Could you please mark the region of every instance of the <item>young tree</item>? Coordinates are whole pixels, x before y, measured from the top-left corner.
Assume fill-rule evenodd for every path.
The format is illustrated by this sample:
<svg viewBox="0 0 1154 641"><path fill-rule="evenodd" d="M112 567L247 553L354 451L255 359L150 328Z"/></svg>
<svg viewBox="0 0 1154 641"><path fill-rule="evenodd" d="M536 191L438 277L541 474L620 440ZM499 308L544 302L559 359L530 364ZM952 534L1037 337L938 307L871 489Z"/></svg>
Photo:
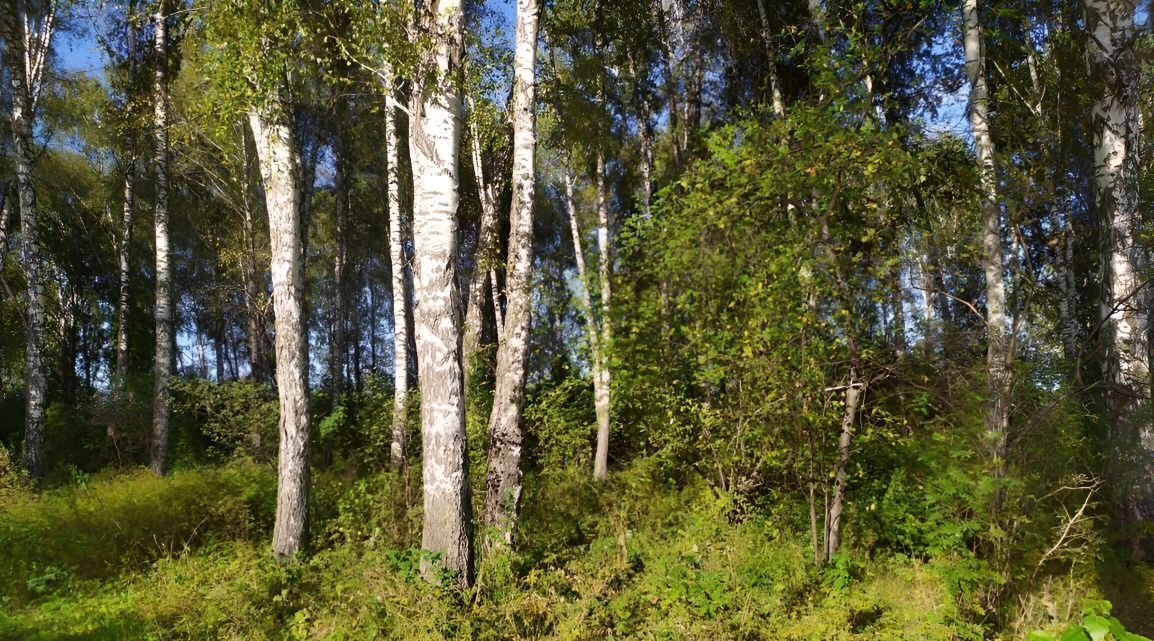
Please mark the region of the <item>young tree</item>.
<svg viewBox="0 0 1154 641"><path fill-rule="evenodd" d="M155 182L156 190L154 219L156 260L155 267L155 321L154 408L151 456L151 471L160 477L166 473L170 416L169 381L174 365L174 338L172 278L169 231L168 190L169 186L168 89L167 66L168 61L167 14L165 0L157 0L153 17L154 27L154 91L153 96L155 111Z"/></svg>
<svg viewBox="0 0 1154 641"><path fill-rule="evenodd" d="M410 332L408 320L408 299L405 274L406 268L404 222L400 194L400 173L401 151L398 139L397 108L395 81L390 65L385 64L382 74L385 87L385 138L387 161L387 177L389 229L389 252L391 272L394 327L393 337L394 355L393 371L394 395L390 457L393 468L400 470L405 466L407 402L408 398L409 366L408 348Z"/></svg>
<svg viewBox="0 0 1154 641"><path fill-rule="evenodd" d="M989 396L986 419L986 433L993 474L996 479L1004 477L1008 423L1012 345L1007 324L1000 208L997 201L996 172L993 141L989 121L989 94L985 72L985 51L978 10L978 0L965 0L963 5L965 68L971 87L969 107L969 118L974 140L979 178L982 228L982 264L985 276L986 308L987 368ZM994 501L995 512L1000 506L1000 489Z"/></svg>
<svg viewBox="0 0 1154 641"><path fill-rule="evenodd" d="M55 27L55 2L48 2L43 15L34 15L24 0L16 0L15 6L5 9L2 23L5 39L5 61L11 86L11 128L13 143L16 184L21 222L22 258L27 289L26 311L24 315L26 335L26 411L23 450L23 465L32 478L38 479L45 473L42 455L46 386L44 347L45 298L43 277L43 259L39 242L39 223L33 174L37 154L34 139L34 120Z"/></svg>
<svg viewBox="0 0 1154 641"><path fill-rule="evenodd" d="M473 558L465 424L465 411L461 354L461 324L456 266L459 189L458 165L462 109L460 84L463 46L463 12L460 0L435 0L425 4L418 25L430 44L422 56L414 78L410 109L410 149L414 179L415 313L415 330L420 377L424 506L422 549L440 556L440 561L460 585L467 586L472 582ZM437 575L432 563L422 562L422 572L432 580Z"/></svg>
<svg viewBox="0 0 1154 641"><path fill-rule="evenodd" d="M537 48L538 0L518 0L515 38L515 68L512 112L514 133L513 152L513 197L511 210L506 292L507 308L502 335L497 354L496 387L489 427L488 473L484 523L494 530L492 541L510 545L522 486L520 463L523 438L521 422L524 403L524 389L532 307L531 286L533 255L533 215L535 180L536 113L535 70Z"/></svg>

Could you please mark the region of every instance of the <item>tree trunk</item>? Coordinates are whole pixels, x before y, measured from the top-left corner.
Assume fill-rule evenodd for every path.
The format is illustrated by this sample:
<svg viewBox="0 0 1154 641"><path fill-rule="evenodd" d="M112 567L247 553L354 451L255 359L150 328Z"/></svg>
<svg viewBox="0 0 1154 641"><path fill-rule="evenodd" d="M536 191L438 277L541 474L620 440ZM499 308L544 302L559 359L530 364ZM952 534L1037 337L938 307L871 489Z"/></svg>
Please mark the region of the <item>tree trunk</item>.
<svg viewBox="0 0 1154 641"><path fill-rule="evenodd" d="M349 284L348 269L348 241L350 180L348 175L350 170L349 145L345 131L348 125L348 101L338 99L337 110L338 130L335 137L334 161L335 179L335 222L336 248L333 267L333 275L335 287L332 333L329 348L329 391L332 411L338 406L345 387L345 364L347 356L348 297Z"/></svg>
<svg viewBox="0 0 1154 641"><path fill-rule="evenodd" d="M306 544L309 484L308 458L310 445L308 380L308 351L303 305L303 259L300 203L298 146L295 141L291 117L281 95L276 95L268 106L251 110L249 118L257 149L269 217L276 359L276 380L279 403L279 435L277 505L272 546L274 555L280 558L297 554Z"/></svg>
<svg viewBox="0 0 1154 641"><path fill-rule="evenodd" d="M524 388L532 309L533 215L535 180L535 68L539 8L537 0L519 0L517 4L517 20L515 36L514 87L512 110L514 132L513 153L513 190L506 285L507 308L503 341L498 347L495 391L488 435L488 471L484 521L492 533L488 544L500 543L511 547L519 500L522 489L521 454L523 435L521 423L524 401Z"/></svg>
<svg viewBox="0 0 1154 641"><path fill-rule="evenodd" d="M151 452L151 471L160 477L166 473L170 419L169 381L174 361L173 306L168 218L168 184L169 180L167 59L167 17L164 0L158 0L153 18L155 29L154 48L155 166L156 196L154 217L156 262L155 267L155 366L154 407Z"/></svg>
<svg viewBox="0 0 1154 641"><path fill-rule="evenodd" d="M244 284L244 298L247 346L250 364L250 376L255 380L264 382L269 379L264 347L266 341L264 309L261 283L256 257L255 227L253 217L252 204L248 196L247 187L243 203L242 231L245 251L242 257L242 268Z"/></svg>
<svg viewBox="0 0 1154 641"><path fill-rule="evenodd" d="M833 494L828 508L827 535L824 558L827 563L840 551L840 528L846 490L848 464L850 457L853 433L857 414L861 401L863 385L857 378L856 369L851 367L848 381L845 392L845 405L838 445L838 457L834 480Z"/></svg>
<svg viewBox="0 0 1154 641"><path fill-rule="evenodd" d="M498 239L497 200L496 190L484 178L479 132L474 118L470 119L470 136L473 167L482 209L475 259L475 268L469 286L463 345L463 362L468 377L481 343L484 323L484 302L493 282L489 274L495 271L495 262Z"/></svg>
<svg viewBox="0 0 1154 641"><path fill-rule="evenodd" d="M128 319L130 299L130 282L131 270L129 260L129 253L131 244L134 207L134 184L136 158L131 158L127 161L124 182L124 198L121 231L118 247L119 271L119 294L117 312L116 373L115 388L118 394L123 394L127 380L128 370ZM113 437L115 428L110 426L109 436Z"/></svg>
<svg viewBox="0 0 1154 641"><path fill-rule="evenodd" d="M1012 351L1011 338L1008 331L1000 212L997 201L994 150L988 117L989 99L985 70L984 44L978 14L978 0L965 0L963 4L965 68L971 87L969 110L969 118L974 138L981 190L981 214L983 229L983 245L982 262L985 275L988 391L989 395L986 418L986 438L992 474L996 480L1005 475L1005 459L1007 438ZM1002 492L1000 488L995 492L994 505L995 513L1000 507Z"/></svg>
<svg viewBox="0 0 1154 641"><path fill-rule="evenodd" d="M41 479L45 470L42 455L46 381L44 367L44 327L45 307L42 258L39 243L39 222L32 174L35 158L33 123L41 79L53 32L53 4L49 3L47 16L36 30L23 0L16 0L15 9L2 19L7 42L6 59L12 91L11 104L11 128L13 139L13 157L21 222L22 256L27 292L25 319L26 339L26 406L23 466L33 480Z"/></svg>
<svg viewBox="0 0 1154 641"><path fill-rule="evenodd" d="M1060 333L1064 356L1070 366L1075 367L1078 353L1077 336L1077 294L1075 276L1073 265L1074 247L1074 233L1070 213L1061 213L1059 222L1062 226L1061 241L1059 247L1060 254L1058 275L1060 296L1059 307ZM1060 211L1064 211L1066 207L1060 207Z"/></svg>
<svg viewBox="0 0 1154 641"><path fill-rule="evenodd" d="M607 467L610 429L611 387L611 374L606 354L612 342L612 326L610 318L611 296L611 249L609 244L610 226L607 191L604 178L605 166L603 154L599 150L596 163L597 209L598 218L597 237L599 260L600 309L599 364L594 373L595 405L598 426L593 478L600 480L607 478Z"/></svg>
<svg viewBox="0 0 1154 641"><path fill-rule="evenodd" d="M586 333L590 350L590 366L594 389L595 411L598 425L594 475L595 479L604 479L607 475L608 429L609 425L609 393L608 386L610 379L605 362L603 343L604 335L592 301L590 290L593 284L586 265L582 240L576 213L573 178L571 173L565 172L566 202L579 281L581 282L581 310L585 319ZM604 464L599 463L602 459L602 450L604 450Z"/></svg>
<svg viewBox="0 0 1154 641"><path fill-rule="evenodd" d="M131 134L131 139L128 157L124 165L123 214L121 224L121 233L118 246L119 274L119 284L116 328L116 375L113 384L113 389L118 396L123 396L127 382L129 341L128 334L128 320L130 300L130 281L131 271L129 257L132 236L135 200L135 183L138 161L135 134ZM129 75L134 81L136 74L136 43L138 32L135 3L131 2L126 8L127 42L127 62ZM119 428L113 424L109 424L107 432L109 439L115 444L119 437Z"/></svg>
<svg viewBox="0 0 1154 641"><path fill-rule="evenodd" d="M408 316L408 298L406 289L403 220L400 195L400 151L397 134L395 90L391 73L386 73L385 123L386 152L388 157L387 176L390 256L394 329L393 341L394 351L393 379L394 385L394 396L390 458L394 469L403 469L405 465L409 357L408 346L409 329Z"/></svg>
<svg viewBox="0 0 1154 641"><path fill-rule="evenodd" d="M775 116L780 118L785 116L785 107L780 85L780 79L777 69L777 50L774 40L764 0L757 0L757 5L761 27L762 35L766 49L767 59L767 69L770 85L771 103Z"/></svg>
<svg viewBox="0 0 1154 641"><path fill-rule="evenodd" d="M438 555L440 562L461 586L471 585L473 564L464 396L461 357L461 322L456 268L459 191L458 164L462 109L459 85L463 44L463 12L460 0L435 0L425 5L423 27L432 42L416 75L410 110L410 150L413 168L415 206L413 232L416 254L415 325L420 378L424 501L423 550ZM436 580L437 568L426 559L422 563L422 572L428 580Z"/></svg>
<svg viewBox="0 0 1154 641"><path fill-rule="evenodd" d="M1118 482L1124 512L1121 521L1128 526L1142 517L1139 496L1149 494L1149 466L1141 449L1142 436L1149 438L1149 422L1138 418L1150 395L1150 366L1148 349L1148 311L1138 270L1149 261L1137 236L1141 219L1138 207L1138 171L1135 147L1138 141L1137 64L1135 57L1135 3L1130 0L1085 0L1087 40L1090 73L1099 92L1093 105L1095 178L1094 183L1094 204L1101 224L1102 290L1101 313L1106 405L1110 472Z"/></svg>
<svg viewBox="0 0 1154 641"><path fill-rule="evenodd" d="M664 74L664 88L666 96L668 125L668 131L670 135L674 167L681 168L684 164L685 151L680 143L682 127L680 113L682 108L679 100L680 92L678 80L679 72L674 46L670 44L674 34L669 23L671 19L664 7L666 0L655 0L661 36L661 58ZM680 11L676 0L670 6L676 11ZM680 16L675 16L672 20L678 20Z"/></svg>

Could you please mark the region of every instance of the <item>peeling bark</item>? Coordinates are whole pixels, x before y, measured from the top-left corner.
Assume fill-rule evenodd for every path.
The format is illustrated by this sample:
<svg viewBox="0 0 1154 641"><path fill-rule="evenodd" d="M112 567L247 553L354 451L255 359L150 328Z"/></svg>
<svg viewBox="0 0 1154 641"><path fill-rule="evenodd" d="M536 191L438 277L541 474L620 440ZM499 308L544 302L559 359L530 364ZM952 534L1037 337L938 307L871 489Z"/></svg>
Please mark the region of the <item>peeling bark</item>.
<svg viewBox="0 0 1154 641"><path fill-rule="evenodd" d="M439 557L439 562L461 587L472 584L473 560L463 381L461 358L461 323L456 267L459 190L458 165L462 110L459 81L463 48L463 13L460 0L436 0L425 5L422 27L431 42L414 79L413 98L410 105L410 148L414 179L415 311L414 318L420 379L424 505L422 549ZM436 566L427 558L422 561L422 572L428 580L437 580Z"/></svg>
<svg viewBox="0 0 1154 641"><path fill-rule="evenodd" d="M48 3L47 13L37 26L29 14L24 0L16 0L14 9L1 19L7 37L6 58L12 91L10 119L13 142L13 158L21 223L22 257L26 286L26 308L24 316L26 333L26 410L23 449L23 466L33 480L39 480L45 471L42 454L46 387L44 348L45 299L43 277L44 266L39 243L39 224L33 176L35 153L33 126L43 72L53 33L54 3Z"/></svg>
<svg viewBox="0 0 1154 641"><path fill-rule="evenodd" d="M154 47L154 113L155 174L156 194L154 220L155 236L155 326L154 405L150 468L155 475L160 476L166 474L171 409L169 395L169 381L174 365L174 344L172 278L168 216L169 150L168 132L167 17L163 0L158 0L153 18L155 30Z"/></svg>
<svg viewBox="0 0 1154 641"><path fill-rule="evenodd" d="M282 96L277 95L267 105L249 111L249 119L257 149L269 218L276 357L276 377L279 405L279 435L277 505L272 544L273 554L279 558L291 556L301 551L306 543L310 470L308 460L310 446L308 390L308 352L303 303L303 259L298 149L289 113Z"/></svg>

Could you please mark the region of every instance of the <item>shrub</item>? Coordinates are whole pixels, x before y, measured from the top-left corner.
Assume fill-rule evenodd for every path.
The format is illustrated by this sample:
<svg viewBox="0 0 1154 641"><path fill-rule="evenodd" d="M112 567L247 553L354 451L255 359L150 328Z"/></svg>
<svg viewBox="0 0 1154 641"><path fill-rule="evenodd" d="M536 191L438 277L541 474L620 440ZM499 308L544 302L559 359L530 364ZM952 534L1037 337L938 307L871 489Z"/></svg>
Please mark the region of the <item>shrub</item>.
<svg viewBox="0 0 1154 641"><path fill-rule="evenodd" d="M218 383L196 378L176 378L172 380L172 404L175 420L193 426L207 439L209 452L218 459L240 454L246 455L258 461L272 461L277 451L279 406L276 397L268 387L255 381L241 380Z"/></svg>

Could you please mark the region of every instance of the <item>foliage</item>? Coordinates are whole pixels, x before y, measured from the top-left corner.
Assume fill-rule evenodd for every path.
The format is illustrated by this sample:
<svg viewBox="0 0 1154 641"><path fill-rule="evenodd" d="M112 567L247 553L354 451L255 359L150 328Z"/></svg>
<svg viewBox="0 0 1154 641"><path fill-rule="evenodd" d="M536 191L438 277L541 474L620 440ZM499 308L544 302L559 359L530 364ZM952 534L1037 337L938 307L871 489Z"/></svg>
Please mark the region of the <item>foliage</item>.
<svg viewBox="0 0 1154 641"><path fill-rule="evenodd" d="M278 402L273 393L263 384L246 380L217 383L197 378L174 378L171 383L173 411L179 420L195 426L197 431L207 440L209 451L218 459L238 455L247 456L262 462L271 461L275 457L278 435Z"/></svg>
<svg viewBox="0 0 1154 641"><path fill-rule="evenodd" d="M0 523L0 595L11 603L20 603L32 597L67 586L69 581L99 579L125 571L141 570L159 558L177 556L192 547L217 539L244 540L262 535L270 524L273 507L273 478L266 468L240 462L214 470L179 470L162 480L143 470L89 480L82 485L51 490L39 495L28 491L0 496L3 502Z"/></svg>
<svg viewBox="0 0 1154 641"><path fill-rule="evenodd" d="M584 379L571 376L556 383L550 381L548 386L539 386L531 392L526 402L524 421L526 434L530 440L529 451L532 457L530 464L539 469L591 469L592 440L595 433L595 416L591 402L592 394L592 384Z"/></svg>
<svg viewBox="0 0 1154 641"><path fill-rule="evenodd" d="M1081 621L1071 625L1058 635L1037 631L1031 633L1028 637L1028 641L1149 641L1146 637L1127 631L1121 622L1111 615L1112 606L1110 602L1102 600L1090 600L1084 604Z"/></svg>

